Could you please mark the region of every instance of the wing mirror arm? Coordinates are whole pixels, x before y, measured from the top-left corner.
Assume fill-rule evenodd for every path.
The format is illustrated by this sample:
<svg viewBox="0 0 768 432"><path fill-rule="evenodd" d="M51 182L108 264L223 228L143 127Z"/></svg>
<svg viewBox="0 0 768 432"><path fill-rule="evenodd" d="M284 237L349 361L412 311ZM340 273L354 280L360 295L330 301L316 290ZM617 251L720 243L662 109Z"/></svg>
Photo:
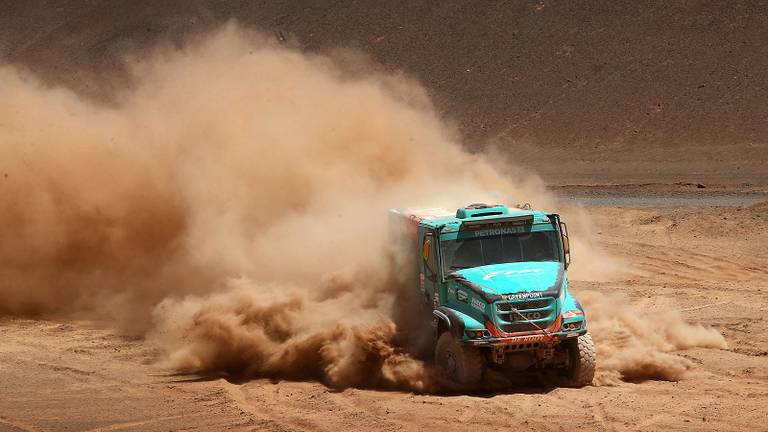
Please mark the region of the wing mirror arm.
<svg viewBox="0 0 768 432"><path fill-rule="evenodd" d="M564 257L565 261L564 266L566 270L569 266L571 261L570 250L570 245L568 232L566 223L561 221L559 222L562 239Z"/></svg>

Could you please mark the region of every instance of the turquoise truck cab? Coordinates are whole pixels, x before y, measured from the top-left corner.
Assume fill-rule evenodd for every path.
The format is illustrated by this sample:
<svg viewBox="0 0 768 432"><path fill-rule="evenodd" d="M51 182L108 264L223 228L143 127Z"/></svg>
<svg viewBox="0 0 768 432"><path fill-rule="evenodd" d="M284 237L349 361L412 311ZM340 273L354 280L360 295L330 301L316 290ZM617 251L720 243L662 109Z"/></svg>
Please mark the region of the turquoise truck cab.
<svg viewBox="0 0 768 432"><path fill-rule="evenodd" d="M505 371L554 370L566 385L582 386L592 382L595 366L595 349L588 331L585 311L569 290L567 272L570 262L569 240L566 225L557 214L523 208L512 208L502 205L473 204L451 212L439 209L428 209L392 211L409 248L416 246L419 297L433 324L435 362L444 372L459 383L470 385L480 381L486 369L493 368Z"/></svg>

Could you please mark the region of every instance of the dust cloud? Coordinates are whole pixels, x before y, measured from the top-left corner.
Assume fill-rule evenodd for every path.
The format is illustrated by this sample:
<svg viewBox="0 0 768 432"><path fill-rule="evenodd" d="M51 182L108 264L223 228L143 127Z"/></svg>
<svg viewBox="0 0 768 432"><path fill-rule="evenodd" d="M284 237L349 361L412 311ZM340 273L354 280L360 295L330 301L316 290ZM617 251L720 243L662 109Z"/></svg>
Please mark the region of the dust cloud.
<svg viewBox="0 0 768 432"><path fill-rule="evenodd" d="M133 58L134 83L107 107L58 88L49 88L10 66L0 69L0 197L2 230L0 242L0 312L7 314L89 314L116 318L123 328L149 335L169 351L169 365L187 371L220 371L255 375L317 378L336 386L365 385L422 389L426 379L421 364L392 346L397 332L391 318L399 281L386 242L387 209L422 204L456 206L478 201L512 201L523 192L481 158L464 152L450 128L435 114L422 88L404 77L365 71L359 64L344 68L329 58L304 54L278 45L257 34L230 25L177 49L158 49L154 56Z"/></svg>
<svg viewBox="0 0 768 432"><path fill-rule="evenodd" d="M0 222L0 300L0 314L98 317L113 320L120 329L145 335L167 351L166 365L181 371L320 380L333 387L368 387L431 391L437 388L432 372L403 349L408 329L396 324L410 302L397 301L407 283L402 261L387 247L387 209L422 205L456 207L472 202L548 202L543 183L528 175L518 183L501 174L495 161L463 151L457 137L433 109L423 89L403 76L375 72L357 64L349 68L328 57L306 54L278 45L258 34L230 25L178 48L160 48L152 55L132 58L133 85L116 95L109 106L89 100L64 89L47 87L29 74L9 66L0 67ZM643 373L645 365L621 366L623 356L613 353L611 338L598 339L606 367L627 376ZM596 335L605 321L598 310L591 312ZM644 340L665 351L650 333L666 329L652 327Z"/></svg>
<svg viewBox="0 0 768 432"><path fill-rule="evenodd" d="M579 297L589 314L589 328L598 349L598 369L595 380L595 385L611 385L623 381L639 381L653 379L675 381L682 379L694 363L688 359L673 353L673 351L692 348L728 348L725 339L717 330L686 322L677 310L653 310L615 294L608 295L592 291L581 291Z"/></svg>

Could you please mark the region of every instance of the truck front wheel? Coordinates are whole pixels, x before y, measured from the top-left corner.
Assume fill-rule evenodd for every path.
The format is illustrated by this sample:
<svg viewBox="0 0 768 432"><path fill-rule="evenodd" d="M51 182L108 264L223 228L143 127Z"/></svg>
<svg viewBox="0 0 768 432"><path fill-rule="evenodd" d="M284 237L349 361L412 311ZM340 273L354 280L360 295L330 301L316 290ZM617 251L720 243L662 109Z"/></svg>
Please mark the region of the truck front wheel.
<svg viewBox="0 0 768 432"><path fill-rule="evenodd" d="M438 339L435 351L435 360L439 368L451 379L463 385L470 386L478 384L481 380L484 372L485 363L481 352L475 347L465 345L456 340L450 332L447 331L442 333Z"/></svg>
<svg viewBox="0 0 768 432"><path fill-rule="evenodd" d="M590 334L585 334L574 339L566 340L566 347L568 359L568 366L566 371L565 384L570 387L582 387L591 384L595 374L596 350Z"/></svg>

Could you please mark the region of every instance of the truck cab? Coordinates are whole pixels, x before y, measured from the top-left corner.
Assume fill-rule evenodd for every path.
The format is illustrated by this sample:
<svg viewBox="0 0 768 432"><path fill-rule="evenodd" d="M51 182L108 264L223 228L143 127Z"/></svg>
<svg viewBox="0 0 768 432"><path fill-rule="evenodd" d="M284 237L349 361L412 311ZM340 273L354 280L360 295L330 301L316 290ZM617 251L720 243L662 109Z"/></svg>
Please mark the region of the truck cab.
<svg viewBox="0 0 768 432"><path fill-rule="evenodd" d="M517 372L540 369L554 370L566 385L581 386L591 383L595 367L595 349L588 331L584 309L568 289L567 269L570 263L569 237L566 225L557 214L533 210L529 207L511 208L504 205L472 204L452 212L439 209L425 209L393 211L394 216L405 223L409 247L417 247L418 289L424 312L430 316L433 327L434 353L436 365L451 378L462 384L471 385L478 383L488 368Z"/></svg>

